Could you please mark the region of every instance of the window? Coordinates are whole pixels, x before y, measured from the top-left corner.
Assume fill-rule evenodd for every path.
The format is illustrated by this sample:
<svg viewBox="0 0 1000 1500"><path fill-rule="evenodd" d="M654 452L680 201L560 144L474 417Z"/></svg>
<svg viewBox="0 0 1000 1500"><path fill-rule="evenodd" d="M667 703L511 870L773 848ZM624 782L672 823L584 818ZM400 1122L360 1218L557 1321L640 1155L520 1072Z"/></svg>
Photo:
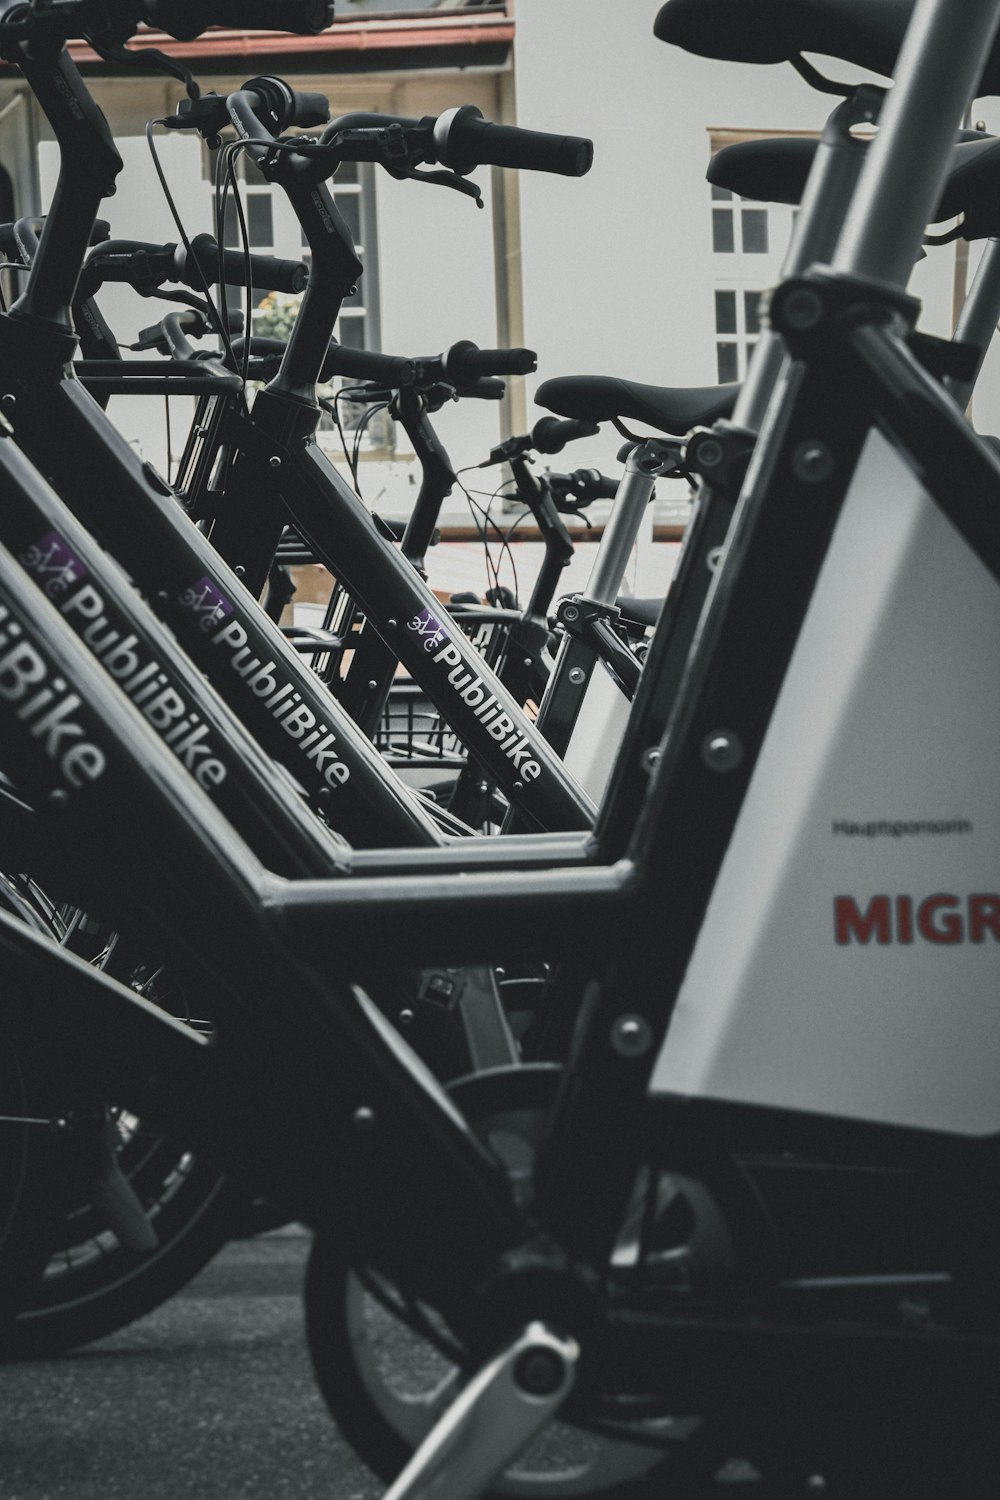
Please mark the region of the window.
<svg viewBox="0 0 1000 1500"><path fill-rule="evenodd" d="M357 290L344 301L335 336L349 347L379 348L374 172L371 164L344 164L328 185L350 231L365 273L357 283ZM243 153L236 158L235 169L250 248L253 252L309 262L310 254L293 211L281 189L263 180ZM227 198L223 238L226 247L240 249L243 243L238 212L231 191ZM267 288L253 289L254 323L271 321L272 303L262 308ZM216 154L205 149L202 173L208 185L214 184ZM231 308L242 309L245 304L245 291L240 287L230 287L226 297Z"/></svg>
<svg viewBox="0 0 1000 1500"><path fill-rule="evenodd" d="M727 189L712 185L712 232L714 253L768 254L770 247L768 212L766 207L744 206L744 201Z"/></svg>
<svg viewBox="0 0 1000 1500"><path fill-rule="evenodd" d="M345 298L337 324L336 337L344 345L354 348L378 349L378 261L376 248L374 169L371 163L343 163L333 180L328 183L338 209L350 230L363 270L354 293ZM303 241L299 252L307 264L310 258L308 247Z"/></svg>
<svg viewBox="0 0 1000 1500"><path fill-rule="evenodd" d="M716 289L714 294L717 367L718 383L727 383L741 379L745 376L748 359L754 347L759 329L758 303L761 294L758 290L734 289Z"/></svg>

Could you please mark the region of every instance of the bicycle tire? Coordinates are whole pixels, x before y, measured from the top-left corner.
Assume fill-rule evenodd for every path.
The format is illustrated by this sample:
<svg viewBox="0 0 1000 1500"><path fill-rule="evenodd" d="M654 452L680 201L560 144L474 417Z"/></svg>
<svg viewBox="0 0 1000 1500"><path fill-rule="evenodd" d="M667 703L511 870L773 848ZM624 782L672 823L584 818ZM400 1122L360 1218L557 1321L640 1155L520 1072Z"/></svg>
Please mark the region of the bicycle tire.
<svg viewBox="0 0 1000 1500"><path fill-rule="evenodd" d="M441 1327L432 1310L421 1309L417 1320L389 1305L397 1295L376 1296L370 1281L366 1305L364 1283L340 1239L321 1235L314 1243L306 1274L305 1309L307 1341L320 1390L341 1432L366 1464L384 1480L396 1476L463 1381L460 1363L442 1359L438 1345L455 1347L451 1337L435 1338ZM671 1448L688 1439L690 1423L665 1417L644 1427L645 1442L597 1435L576 1426L552 1423L489 1491L486 1500L565 1500L582 1496L637 1500L649 1480L676 1460ZM537 1146L537 1133L559 1076L560 1070L542 1064L468 1077L452 1086L457 1102L495 1147L512 1148L511 1169ZM387 1328L385 1320L395 1312L396 1326Z"/></svg>
<svg viewBox="0 0 1000 1500"><path fill-rule="evenodd" d="M399 1343L399 1330L368 1332L371 1318L361 1301L364 1289L340 1243L325 1235L315 1240L306 1276L306 1323L308 1343L317 1383L338 1429L361 1459L381 1480L393 1480L461 1383L437 1359L437 1352L429 1342L424 1350ZM604 1438L558 1422L550 1426L485 1494L485 1500L597 1500L638 1500L675 1461L660 1443L650 1446ZM376 1342L386 1339L386 1360L380 1365Z"/></svg>
<svg viewBox="0 0 1000 1500"><path fill-rule="evenodd" d="M45 1128L27 1123L35 1107L26 1082L21 1057L9 1043L0 1039L0 1214L0 1350L4 1347L7 1333L25 1294L39 1274L44 1262L44 1210L49 1198L48 1191L40 1192L43 1177L48 1180L47 1160L39 1160L39 1146L44 1151L47 1141L38 1133Z"/></svg>
<svg viewBox="0 0 1000 1500"><path fill-rule="evenodd" d="M0 1305L1 1358L14 1359L45 1358L106 1336L151 1311L185 1285L246 1222L245 1198L216 1171L164 1137L144 1132L140 1121L121 1110L113 1114L121 1139L116 1158L156 1230L159 1243L150 1251L136 1252L122 1245L88 1200L72 1190L72 1128L47 1149L58 1150L65 1177L58 1197L51 1171L36 1160L46 1143L35 1140L42 1127L33 1127L27 1141L33 1152L22 1173L20 1219L11 1223L19 1242L27 1235L32 1243L19 1248L15 1275L13 1248L0 1265L11 1263L10 1292ZM60 942L75 938L91 960L112 971L107 960L115 945L94 923L95 936L87 937L87 919L53 905L35 883L23 877L0 877L0 899L24 920ZM40 1089L47 1089L44 1045L36 1064ZM50 1100L46 1114L58 1113L58 1104Z"/></svg>
<svg viewBox="0 0 1000 1500"><path fill-rule="evenodd" d="M3 1354L10 1359L42 1359L103 1338L150 1312L186 1285L231 1238L243 1203L240 1195L219 1172L160 1138L156 1154L162 1183L183 1175L169 1199L150 1214L160 1243L147 1253L124 1249L111 1230L91 1224L92 1207L79 1203L63 1216L60 1239L75 1226L85 1232L76 1240L47 1253L4 1341Z"/></svg>

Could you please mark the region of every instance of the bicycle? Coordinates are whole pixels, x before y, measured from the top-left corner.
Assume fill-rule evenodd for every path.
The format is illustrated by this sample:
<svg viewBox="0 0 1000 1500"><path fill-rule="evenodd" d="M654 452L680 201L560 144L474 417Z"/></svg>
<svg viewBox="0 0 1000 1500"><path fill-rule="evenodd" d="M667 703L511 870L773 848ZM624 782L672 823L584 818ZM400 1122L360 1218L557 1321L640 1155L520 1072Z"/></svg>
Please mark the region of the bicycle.
<svg viewBox="0 0 1000 1500"><path fill-rule="evenodd" d="M976 582L971 629L943 602L924 647L943 622L980 684L990 681L999 566L993 503L1000 467L905 342L916 310L900 293L938 188L953 125L995 32L996 4L922 3L833 270L785 281L769 308L792 359L768 417L644 803L618 859L610 805L602 809L597 859L456 877L433 851L422 854L434 883L387 873L365 881L286 883L261 870L16 571L0 559L2 602L48 670L78 685L80 739L104 759L82 797L61 784L60 760L38 757L26 726L6 707L11 742L39 794L60 789L64 824L85 831L105 817L112 797L140 798L155 834L173 830L191 882L156 910L221 976L246 978L237 1027L226 1060L111 987L91 987L113 1016L112 1038L141 1032L166 1073L190 1082L200 1104L186 1126L329 1235L346 1234L352 1261L443 1315L471 1380L389 1495L396 1500L445 1484L455 1496L480 1494L557 1411L625 1438L683 1412L698 1423L673 1437L695 1471L742 1452L801 1488L819 1471L854 1494L959 1483L971 1495L995 1453L995 1222L983 1224L996 1167L995 1097L982 1043L991 1025L997 972L983 905L960 914L966 932L978 921L961 1019L976 1035L933 1024L940 1015L936 965L896 968L897 984L919 983L919 1075L893 1073L846 1013L810 991L808 1022L824 1036L785 1035L771 989L752 987L706 1019L723 1027L749 1010L766 1045L738 1049L742 1077L712 1078L711 1060L667 1030L688 1017L691 966L725 953L742 958L715 900L738 845L745 900L765 894L754 803L772 815L809 794L789 729L787 686L814 702L826 689L809 660L817 634L829 642L829 581L852 577L846 552L873 495L892 495L921 511L921 548L943 552ZM313 969L345 933L364 943L389 919L410 960L443 950L460 957L503 941L508 950L578 955L594 984L531 1178L511 1186L466 1119L531 1110L526 1072L472 1084L462 1112L416 1069L356 993L332 995ZM867 1219L857 1199L830 1215L843 1228L820 1275L799 1275L793 1242L775 1266L773 1228L732 1158L780 1170L788 1153L857 1191L867 1173L899 1188L914 1210L896 1266L873 1273L853 1234ZM997 828L982 770L996 741L996 704L972 703L958 674L941 672L916 704L927 732L907 772L907 791L940 787L935 748L957 717L971 737L948 762L948 784L975 800L976 823L959 851L974 882ZM804 971L814 979L847 953L865 964L858 985L878 1015L887 957L906 959L913 944L871 942L899 909L830 907L835 886L815 860L805 875L822 921ZM103 849L102 877L122 901L151 907L164 856L154 843L146 870L127 847ZM893 787L900 773L879 732L839 742L836 753ZM702 1189L671 1236L661 1218L660 1168ZM916 920L927 956L953 946L955 906L933 907ZM44 1003L49 1016L73 1014L66 994L83 981L68 959L46 947L43 960L65 984ZM296 1026L278 1050L268 1001L294 982ZM155 1104L156 1088L120 1053L102 1071ZM842 834L844 871L869 869L868 835ZM792 537L784 590L766 589L776 537ZM872 569L865 629L874 641L886 582ZM797 991L801 948L775 941L770 949ZM782 827L774 857L797 876L795 831ZM926 1238L928 1194L954 1211L934 1225L944 1243ZM867 676L862 651L835 685L846 695ZM915 84L936 80L932 112L913 109ZM823 473L801 459L819 443L835 458ZM36 942L18 928L12 947L26 965ZM736 1254L710 1253L720 1218ZM214 925L198 907L209 882L217 900ZM283 1150L290 1120L309 1159ZM893 1424L879 1396L890 1387L903 1411ZM847 942L831 940L830 917L841 911ZM786 918L765 900L753 908L762 920ZM336 1210L351 1195L356 1217L341 1226ZM929 1120L926 1079L934 1079L938 1114ZM951 527L934 529L932 505L945 509ZM912 1304L915 1287L929 1308L930 1324ZM795 1231L794 1201L778 1226Z"/></svg>

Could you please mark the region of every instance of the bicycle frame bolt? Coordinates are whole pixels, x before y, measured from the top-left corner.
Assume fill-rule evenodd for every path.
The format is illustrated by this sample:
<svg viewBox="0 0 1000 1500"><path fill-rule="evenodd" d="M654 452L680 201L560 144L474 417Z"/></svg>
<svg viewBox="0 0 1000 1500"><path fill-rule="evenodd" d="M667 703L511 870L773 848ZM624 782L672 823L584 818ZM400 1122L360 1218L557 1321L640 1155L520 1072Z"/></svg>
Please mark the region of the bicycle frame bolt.
<svg viewBox="0 0 1000 1500"><path fill-rule="evenodd" d="M721 772L727 772L736 768L742 761L744 752L742 744L738 737L730 731L720 730L711 733L705 737L702 746L702 757L705 763L710 769Z"/></svg>
<svg viewBox="0 0 1000 1500"><path fill-rule="evenodd" d="M568 605L563 608L562 614L565 621L575 622L579 617L580 612L578 607L574 605Z"/></svg>
<svg viewBox="0 0 1000 1500"><path fill-rule="evenodd" d="M282 461L279 455L272 455L269 459L269 466L273 469L279 469L282 465Z"/></svg>
<svg viewBox="0 0 1000 1500"><path fill-rule="evenodd" d="M823 301L817 293L807 288L799 288L787 295L784 300L781 315L785 323L791 328L798 330L807 330L816 326L822 318L824 310Z"/></svg>
<svg viewBox="0 0 1000 1500"><path fill-rule="evenodd" d="M6 408L13 408L17 403L17 398L12 392L6 392L0 399L0 405Z"/></svg>
<svg viewBox="0 0 1000 1500"><path fill-rule="evenodd" d="M48 799L50 806L56 809L63 809L69 804L69 795L65 789L59 788L55 788L49 794Z"/></svg>
<svg viewBox="0 0 1000 1500"><path fill-rule="evenodd" d="M375 691L377 687L377 683L375 679L370 679L367 684L368 691Z"/></svg>
<svg viewBox="0 0 1000 1500"><path fill-rule="evenodd" d="M512 790L519 791L523 790L524 786L523 782L518 780L513 783Z"/></svg>
<svg viewBox="0 0 1000 1500"><path fill-rule="evenodd" d="M374 1127L376 1119L375 1113L369 1106L361 1106L355 1110L352 1119L353 1123L357 1129L364 1131L369 1131Z"/></svg>
<svg viewBox="0 0 1000 1500"><path fill-rule="evenodd" d="M642 755L641 760L642 769L648 773L654 769L661 757L661 749L657 746L648 748Z"/></svg>
<svg viewBox="0 0 1000 1500"><path fill-rule="evenodd" d="M808 440L798 445L792 456L792 468L795 475L805 482L813 484L822 483L830 477L834 468L833 456L826 444L816 440Z"/></svg>
<svg viewBox="0 0 1000 1500"><path fill-rule="evenodd" d="M612 1028L611 1039L614 1050L623 1056L632 1058L641 1056L647 1052L652 1042L652 1031L647 1021L641 1015L629 1014L619 1018Z"/></svg>
<svg viewBox="0 0 1000 1500"><path fill-rule="evenodd" d="M400 1011L398 1018L399 1025L408 1026L412 1025L415 1019L415 1014L413 1009L405 1008Z"/></svg>
<svg viewBox="0 0 1000 1500"><path fill-rule="evenodd" d="M396 629L398 621L394 618L389 618L387 621L387 627L390 629Z"/></svg>
<svg viewBox="0 0 1000 1500"><path fill-rule="evenodd" d="M575 685L580 685L586 681L586 673L581 667L574 667L569 670L568 677L569 681Z"/></svg>
<svg viewBox="0 0 1000 1500"><path fill-rule="evenodd" d="M246 569L244 565L236 565L233 570L236 576L240 578L245 577Z"/></svg>
<svg viewBox="0 0 1000 1500"><path fill-rule="evenodd" d="M705 438L697 442L692 456L693 460L700 468L709 469L719 466L724 458L724 448L717 438Z"/></svg>
<svg viewBox="0 0 1000 1500"><path fill-rule="evenodd" d="M517 1359L514 1369L514 1378L518 1386L528 1394L541 1397L550 1395L559 1389L565 1378L565 1368L563 1360L553 1350L537 1348L524 1351Z"/></svg>

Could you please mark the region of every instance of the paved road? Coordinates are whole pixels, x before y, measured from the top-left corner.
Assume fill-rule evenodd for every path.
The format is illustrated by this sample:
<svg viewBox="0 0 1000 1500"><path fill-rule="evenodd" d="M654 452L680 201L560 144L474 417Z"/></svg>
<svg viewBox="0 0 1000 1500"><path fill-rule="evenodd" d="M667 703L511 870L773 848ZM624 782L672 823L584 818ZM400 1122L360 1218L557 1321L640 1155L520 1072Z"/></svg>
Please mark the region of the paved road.
<svg viewBox="0 0 1000 1500"><path fill-rule="evenodd" d="M0 1368L0 1497L4 1500L180 1500L376 1500L383 1490L339 1437L315 1388L302 1333L300 1286L309 1240L299 1231L286 1231L230 1245L184 1292L162 1308L114 1336L62 1358Z"/></svg>

